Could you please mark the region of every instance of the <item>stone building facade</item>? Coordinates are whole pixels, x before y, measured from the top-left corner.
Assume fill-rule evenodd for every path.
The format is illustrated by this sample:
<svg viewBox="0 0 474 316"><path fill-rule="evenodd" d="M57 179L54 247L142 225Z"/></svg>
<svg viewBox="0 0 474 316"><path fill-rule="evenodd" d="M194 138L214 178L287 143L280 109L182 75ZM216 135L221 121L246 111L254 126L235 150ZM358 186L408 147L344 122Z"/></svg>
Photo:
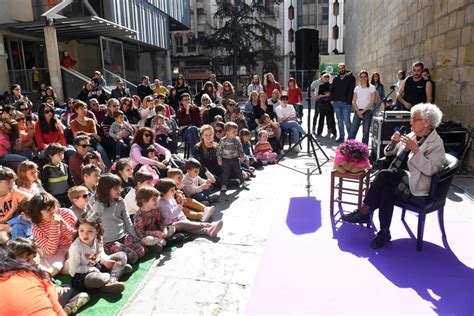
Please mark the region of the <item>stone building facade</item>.
<svg viewBox="0 0 474 316"><path fill-rule="evenodd" d="M364 68L371 73L375 71L379 72L387 90L390 85L396 82L396 73L400 68L409 71L414 61L421 60L430 70L436 85L435 101L443 111L445 120L450 120L461 123L472 130L474 123L474 2L470 0L406 0L402 1L382 0L377 1L365 0L346 1L345 16L346 30L350 30L344 40L347 67L357 72ZM474 166L474 151L471 147L465 166L472 171Z"/></svg>

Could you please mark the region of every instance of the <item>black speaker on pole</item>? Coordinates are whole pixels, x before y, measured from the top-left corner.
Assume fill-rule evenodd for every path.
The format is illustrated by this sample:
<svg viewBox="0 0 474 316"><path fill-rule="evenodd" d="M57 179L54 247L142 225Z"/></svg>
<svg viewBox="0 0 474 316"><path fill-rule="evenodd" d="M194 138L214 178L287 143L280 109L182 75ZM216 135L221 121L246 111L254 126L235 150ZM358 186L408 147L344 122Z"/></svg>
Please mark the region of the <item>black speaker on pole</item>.
<svg viewBox="0 0 474 316"><path fill-rule="evenodd" d="M296 70L309 70L318 69L319 65L319 34L318 30L310 28L301 28L296 31L295 41L296 59Z"/></svg>

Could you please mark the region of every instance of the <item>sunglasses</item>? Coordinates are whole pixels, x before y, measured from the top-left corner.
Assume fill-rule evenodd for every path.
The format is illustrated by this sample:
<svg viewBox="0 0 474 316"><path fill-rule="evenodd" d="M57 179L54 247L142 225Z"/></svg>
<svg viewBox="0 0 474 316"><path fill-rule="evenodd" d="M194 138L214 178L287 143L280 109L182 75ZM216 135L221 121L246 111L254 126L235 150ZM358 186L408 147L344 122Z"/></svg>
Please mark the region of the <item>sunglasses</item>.
<svg viewBox="0 0 474 316"><path fill-rule="evenodd" d="M83 199L87 199L91 197L91 194L89 193L85 194L84 194L77 197L77 198L81 198L82 196Z"/></svg>
<svg viewBox="0 0 474 316"><path fill-rule="evenodd" d="M223 129L216 129L216 133L222 133L223 131Z"/></svg>
<svg viewBox="0 0 474 316"><path fill-rule="evenodd" d="M28 110L28 108L20 108L20 111L24 111Z"/></svg>
<svg viewBox="0 0 474 316"><path fill-rule="evenodd" d="M25 121L25 118L23 117L21 118L17 118L16 121L18 122Z"/></svg>
<svg viewBox="0 0 474 316"><path fill-rule="evenodd" d="M52 110L44 110L44 114L48 114L53 113L55 112Z"/></svg>
<svg viewBox="0 0 474 316"><path fill-rule="evenodd" d="M146 137L151 137L151 134L148 133L144 133L143 136Z"/></svg>
<svg viewBox="0 0 474 316"><path fill-rule="evenodd" d="M84 148L84 149L88 147L90 145L88 144L80 144L77 146Z"/></svg>

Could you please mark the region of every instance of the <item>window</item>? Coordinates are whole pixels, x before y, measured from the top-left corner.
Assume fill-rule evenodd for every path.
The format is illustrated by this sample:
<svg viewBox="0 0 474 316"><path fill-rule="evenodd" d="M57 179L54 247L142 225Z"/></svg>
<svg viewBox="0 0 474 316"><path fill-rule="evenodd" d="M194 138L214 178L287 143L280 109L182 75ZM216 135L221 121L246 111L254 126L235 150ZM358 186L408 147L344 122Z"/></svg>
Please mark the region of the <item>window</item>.
<svg viewBox="0 0 474 316"><path fill-rule="evenodd" d="M328 7L323 7L322 10L322 21L327 23L328 21L328 17L329 11Z"/></svg>
<svg viewBox="0 0 474 316"><path fill-rule="evenodd" d="M181 35L179 36L175 37L176 53L183 53L183 39Z"/></svg>
<svg viewBox="0 0 474 316"><path fill-rule="evenodd" d="M188 44L187 49L189 53L193 53L196 52L196 48L197 48L196 44L196 40L193 36L192 38L188 38Z"/></svg>
<svg viewBox="0 0 474 316"><path fill-rule="evenodd" d="M321 39L320 42L320 53L322 53L323 54L328 52L328 39Z"/></svg>

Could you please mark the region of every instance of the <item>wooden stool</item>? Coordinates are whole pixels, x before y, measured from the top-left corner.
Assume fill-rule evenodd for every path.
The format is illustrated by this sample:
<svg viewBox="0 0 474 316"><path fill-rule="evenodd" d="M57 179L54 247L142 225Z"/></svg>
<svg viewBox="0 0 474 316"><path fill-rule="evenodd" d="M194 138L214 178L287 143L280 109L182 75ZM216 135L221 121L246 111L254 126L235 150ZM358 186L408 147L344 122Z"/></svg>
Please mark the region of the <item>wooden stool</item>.
<svg viewBox="0 0 474 316"><path fill-rule="evenodd" d="M370 169L367 169L358 173L342 173L335 170L331 170L331 181L330 204L330 213L332 217L334 213L334 204L336 201L339 205L344 204L358 205L356 206L360 208L362 204L363 197L367 194L369 186L370 173ZM353 195L358 197L357 203L351 202L343 199L343 193L350 195ZM344 182L355 183L357 183L357 189L352 188L344 186ZM334 197L334 192L337 188L338 192L338 195L336 199ZM339 178L338 184L335 185L335 177Z"/></svg>

